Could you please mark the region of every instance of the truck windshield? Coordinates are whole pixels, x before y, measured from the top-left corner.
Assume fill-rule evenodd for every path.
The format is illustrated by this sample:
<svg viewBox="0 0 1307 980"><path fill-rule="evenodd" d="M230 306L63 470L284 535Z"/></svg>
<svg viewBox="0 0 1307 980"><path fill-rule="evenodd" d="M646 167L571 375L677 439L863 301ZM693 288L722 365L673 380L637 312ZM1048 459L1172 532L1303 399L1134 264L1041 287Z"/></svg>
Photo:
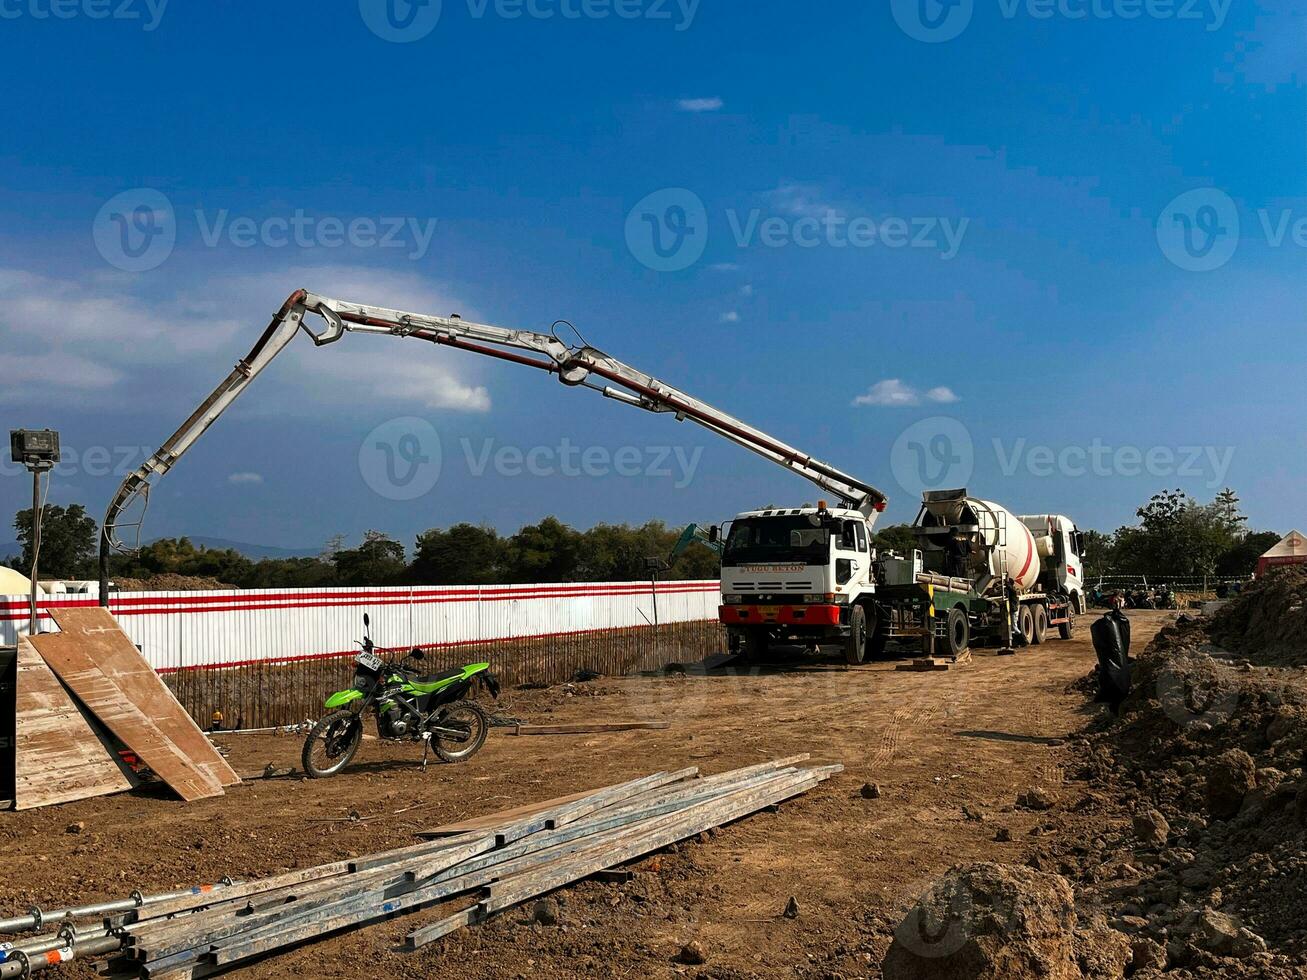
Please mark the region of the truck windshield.
<svg viewBox="0 0 1307 980"><path fill-rule="evenodd" d="M822 527L813 527L806 516L786 516L770 518L754 518L738 520L732 524L723 557L723 564L732 565L759 562L801 562L805 564L825 564L829 557L830 531Z"/></svg>

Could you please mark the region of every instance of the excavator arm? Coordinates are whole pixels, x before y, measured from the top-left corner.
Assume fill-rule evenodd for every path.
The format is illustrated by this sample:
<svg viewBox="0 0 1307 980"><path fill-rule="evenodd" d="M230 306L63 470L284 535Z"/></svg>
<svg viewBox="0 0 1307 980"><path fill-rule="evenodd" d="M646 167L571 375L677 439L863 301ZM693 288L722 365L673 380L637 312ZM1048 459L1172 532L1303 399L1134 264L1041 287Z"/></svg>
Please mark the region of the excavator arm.
<svg viewBox="0 0 1307 980"><path fill-rule="evenodd" d="M806 454L741 421L590 346L565 344L555 333L546 334L475 323L453 316L446 317L392 310L342 301L299 290L287 299L251 351L154 455L125 479L109 505L102 527L100 562L102 604L107 604L107 565L111 550L130 550L121 540L119 528L135 527L139 531L153 483L163 476L302 329L318 347L333 344L349 332L378 334L420 340L496 358L554 374L566 386L591 388L608 398L652 412L673 415L679 421L689 420L794 472L869 517L885 508L887 497L875 487ZM122 515L139 503L138 519L128 522ZM323 321L318 333L310 327L310 315Z"/></svg>

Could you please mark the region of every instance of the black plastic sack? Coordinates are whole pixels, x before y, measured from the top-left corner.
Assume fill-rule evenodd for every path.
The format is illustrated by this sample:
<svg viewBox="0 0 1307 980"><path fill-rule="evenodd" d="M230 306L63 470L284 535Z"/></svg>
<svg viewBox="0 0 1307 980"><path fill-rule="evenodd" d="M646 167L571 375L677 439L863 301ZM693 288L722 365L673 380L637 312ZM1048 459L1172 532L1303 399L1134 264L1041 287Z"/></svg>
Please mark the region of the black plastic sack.
<svg viewBox="0 0 1307 980"><path fill-rule="evenodd" d="M1117 611L1112 611L1100 618L1091 628L1091 635L1098 659L1099 701L1108 703L1115 711L1129 693L1131 681L1131 667L1129 656L1131 637L1131 625L1129 619Z"/></svg>

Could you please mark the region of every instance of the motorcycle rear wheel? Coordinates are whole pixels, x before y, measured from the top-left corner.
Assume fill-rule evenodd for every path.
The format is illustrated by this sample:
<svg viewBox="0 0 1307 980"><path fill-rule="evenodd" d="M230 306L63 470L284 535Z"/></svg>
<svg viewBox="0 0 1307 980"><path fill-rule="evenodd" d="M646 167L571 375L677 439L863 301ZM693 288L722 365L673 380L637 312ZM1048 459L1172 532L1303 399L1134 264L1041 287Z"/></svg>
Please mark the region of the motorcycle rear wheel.
<svg viewBox="0 0 1307 980"><path fill-rule="evenodd" d="M483 708L474 701L459 701L451 704L442 712L436 722L440 727L467 731L466 741L436 736L431 739L431 745L436 755L444 762L454 764L463 762L475 755L485 743L489 728L489 719Z"/></svg>
<svg viewBox="0 0 1307 980"><path fill-rule="evenodd" d="M304 772L311 778L317 779L335 776L351 762L361 743L363 730L362 716L348 710L339 710L323 717L315 724L303 746L301 760Z"/></svg>

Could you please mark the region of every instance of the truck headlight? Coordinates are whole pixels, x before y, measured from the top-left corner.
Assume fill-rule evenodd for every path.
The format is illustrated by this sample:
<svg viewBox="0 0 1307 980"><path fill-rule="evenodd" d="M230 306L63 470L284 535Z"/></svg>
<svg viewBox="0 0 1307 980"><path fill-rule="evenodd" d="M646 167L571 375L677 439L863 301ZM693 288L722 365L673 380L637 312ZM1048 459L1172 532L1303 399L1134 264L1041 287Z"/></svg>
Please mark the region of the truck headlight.
<svg viewBox="0 0 1307 980"><path fill-rule="evenodd" d="M740 604L743 600L743 596L739 594L723 594L723 600L725 604Z"/></svg>
<svg viewBox="0 0 1307 980"><path fill-rule="evenodd" d="M806 604L821 604L826 601L826 597L822 594L808 594L803 596L803 602Z"/></svg>
<svg viewBox="0 0 1307 980"><path fill-rule="evenodd" d="M849 603L849 596L846 594L835 594L829 597L836 605L845 605Z"/></svg>

